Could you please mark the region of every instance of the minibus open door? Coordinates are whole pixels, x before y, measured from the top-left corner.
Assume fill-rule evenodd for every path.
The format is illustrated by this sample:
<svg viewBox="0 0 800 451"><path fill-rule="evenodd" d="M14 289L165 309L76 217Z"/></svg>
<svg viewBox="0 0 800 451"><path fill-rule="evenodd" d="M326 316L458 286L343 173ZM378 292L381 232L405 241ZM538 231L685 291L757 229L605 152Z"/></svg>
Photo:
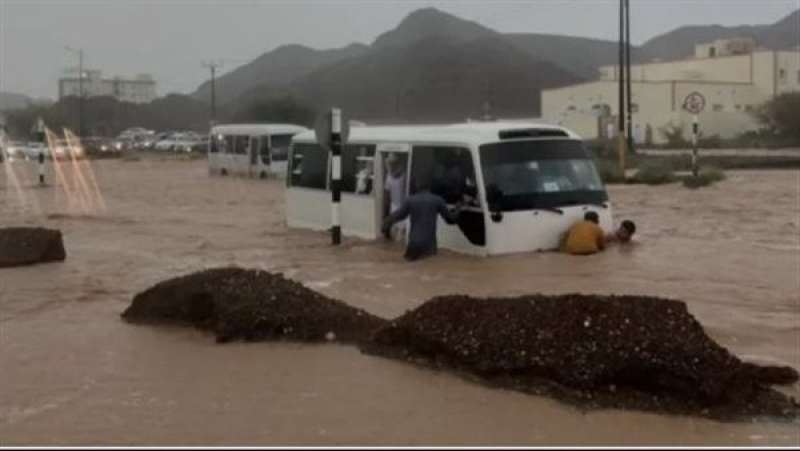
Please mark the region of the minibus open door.
<svg viewBox="0 0 800 451"><path fill-rule="evenodd" d="M395 162L404 169L404 183L403 192L406 198L409 194L409 179L408 175L411 169L410 164L410 152L411 148L410 144L404 143L381 143L376 146L376 156L374 170L374 187L373 191L375 198L376 229L377 234L376 238L381 238L383 221L388 214L390 209L389 203L390 199L386 191L386 183L391 164ZM408 218L395 230L404 230L407 235L408 232ZM397 238L405 242L406 235Z"/></svg>

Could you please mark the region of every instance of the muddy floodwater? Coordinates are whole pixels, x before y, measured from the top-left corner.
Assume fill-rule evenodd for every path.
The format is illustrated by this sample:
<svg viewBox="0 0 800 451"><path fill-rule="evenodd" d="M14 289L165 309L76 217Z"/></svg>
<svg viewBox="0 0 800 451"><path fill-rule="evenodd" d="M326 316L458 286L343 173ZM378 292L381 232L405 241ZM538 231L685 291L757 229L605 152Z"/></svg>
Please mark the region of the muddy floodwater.
<svg viewBox="0 0 800 451"><path fill-rule="evenodd" d="M610 186L616 219L633 218L638 224L637 245L585 258L545 253L478 259L446 252L421 263L406 264L398 247L387 243L350 240L333 249L326 234L288 229L284 224L283 182L208 177L205 161L160 161L149 157L139 161L94 161L91 165L99 192L76 200L78 183L70 167L64 167L63 179L73 182L74 192L36 187L35 165L16 161L0 173L0 226L42 225L63 230L67 261L0 271L0 444L130 445L537 445L544 444L661 445L800 445L800 424L760 420L744 423L723 423L686 417L616 410L582 412L551 399L481 386L448 374L362 354L351 346L259 343L216 344L212 335L188 329L128 325L118 317L137 293L162 280L209 267L231 264L280 272L330 296L384 317L395 317L437 294L462 293L480 296L573 292L664 296L683 300L713 338L746 360L800 367L800 171L729 172L726 182L694 192L675 184L661 187ZM82 166L84 188L94 191L88 166ZM800 398L798 385L781 390Z"/></svg>

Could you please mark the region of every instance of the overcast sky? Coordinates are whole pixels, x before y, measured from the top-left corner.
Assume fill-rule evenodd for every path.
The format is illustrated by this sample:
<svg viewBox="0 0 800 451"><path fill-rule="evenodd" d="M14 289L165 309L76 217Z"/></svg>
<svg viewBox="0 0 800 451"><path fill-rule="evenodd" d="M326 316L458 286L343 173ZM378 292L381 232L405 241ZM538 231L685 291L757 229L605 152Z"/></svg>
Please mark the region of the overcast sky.
<svg viewBox="0 0 800 451"><path fill-rule="evenodd" d="M290 0L0 0L0 90L54 98L57 94L57 80L66 67L77 65L77 57L63 48L67 45L85 50L85 65L109 75L131 76L140 73L150 73L157 79L159 96L171 92L192 92L209 74L200 65L203 60L227 58L226 71L282 44L296 43L322 49L342 46L352 42L371 43L379 34L396 26L407 14L416 9L431 6L502 32L539 32L616 39L618 0ZM657 35L683 25L694 24L736 25L773 23L800 7L800 0L632 0L632 40L637 44Z"/></svg>

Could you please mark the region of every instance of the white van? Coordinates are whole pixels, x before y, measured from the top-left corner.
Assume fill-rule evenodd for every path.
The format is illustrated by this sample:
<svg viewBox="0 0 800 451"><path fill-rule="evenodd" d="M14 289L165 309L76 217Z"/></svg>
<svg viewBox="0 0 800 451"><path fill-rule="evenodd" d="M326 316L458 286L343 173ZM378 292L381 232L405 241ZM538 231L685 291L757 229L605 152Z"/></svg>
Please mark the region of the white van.
<svg viewBox="0 0 800 451"><path fill-rule="evenodd" d="M263 178L276 175L280 176L285 174L287 157L291 138L296 134L308 130L304 127L290 124L230 124L214 126L210 131L208 149L209 174L240 175Z"/></svg>
<svg viewBox="0 0 800 451"><path fill-rule="evenodd" d="M579 136L564 128L534 124L492 122L433 126L354 127L342 152L341 228L344 235L373 239L380 237L382 220L388 210L383 194L388 160L398 160L405 168L405 188L408 195L420 181L451 204L466 196L469 201L456 225L448 225L440 217L437 238L439 247L481 256L556 249L561 235L590 209L598 213L601 227L608 233L612 227L612 214L608 196L591 157ZM318 145L312 131L299 134L292 139L287 176L286 203L287 224L291 227L327 230L331 225L330 155Z"/></svg>

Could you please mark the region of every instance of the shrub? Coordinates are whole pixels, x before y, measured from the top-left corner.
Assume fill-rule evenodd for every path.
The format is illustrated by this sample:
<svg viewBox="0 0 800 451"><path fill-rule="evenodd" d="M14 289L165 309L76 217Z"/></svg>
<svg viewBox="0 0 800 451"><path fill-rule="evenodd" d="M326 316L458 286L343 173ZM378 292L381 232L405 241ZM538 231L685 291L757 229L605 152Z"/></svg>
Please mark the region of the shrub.
<svg viewBox="0 0 800 451"><path fill-rule="evenodd" d="M800 127L798 127L798 115L800 115L800 92L792 92L782 94L767 102L754 112L755 116L766 126L777 135L785 138L796 144L800 142Z"/></svg>
<svg viewBox="0 0 800 451"><path fill-rule="evenodd" d="M697 176L690 175L683 178L683 185L688 188L693 189L708 186L716 182L724 180L726 177L724 172L717 168L710 167L708 168L703 168L699 171Z"/></svg>
<svg viewBox="0 0 800 451"><path fill-rule="evenodd" d="M666 126L659 129L659 130L667 141L666 147L673 148L690 148L690 142L684 138L684 129L683 125L678 125L670 124Z"/></svg>
<svg viewBox="0 0 800 451"><path fill-rule="evenodd" d="M652 185L656 185L670 183L676 181L676 177L671 164L668 160L656 161L658 160L651 160L645 162L640 165L635 175L631 178L631 182Z"/></svg>
<svg viewBox="0 0 800 451"><path fill-rule="evenodd" d="M599 174L603 182L607 184L612 184L625 183L626 179L620 170L617 161L605 159L600 159L595 162Z"/></svg>

